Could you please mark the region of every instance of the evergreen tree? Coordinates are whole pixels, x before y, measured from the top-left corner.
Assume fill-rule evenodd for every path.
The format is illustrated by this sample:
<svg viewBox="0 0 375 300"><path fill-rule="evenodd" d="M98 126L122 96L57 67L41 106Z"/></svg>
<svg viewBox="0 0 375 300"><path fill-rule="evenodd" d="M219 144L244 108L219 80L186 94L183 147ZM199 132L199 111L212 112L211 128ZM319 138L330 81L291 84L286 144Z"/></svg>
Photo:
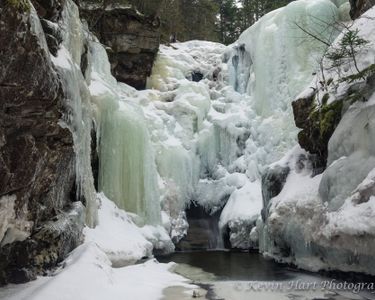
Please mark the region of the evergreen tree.
<svg viewBox="0 0 375 300"><path fill-rule="evenodd" d="M221 43L228 44L233 43L237 39L239 35L241 30L241 26L239 26L240 22L239 14L240 10L236 5L235 0L215 0L219 7L218 26L218 30Z"/></svg>
<svg viewBox="0 0 375 300"><path fill-rule="evenodd" d="M296 0L240 0L241 8L241 30L243 31L252 25L257 21L264 15L271 11L279 8L285 6L291 2Z"/></svg>
<svg viewBox="0 0 375 300"><path fill-rule="evenodd" d="M196 39L204 40L219 41L225 44L230 44L236 41L241 33L256 22L257 20L270 11L286 5L294 0L99 0L110 2L120 2L124 4L130 4L142 13L158 16L161 22L161 39L164 43L174 39L181 41Z"/></svg>

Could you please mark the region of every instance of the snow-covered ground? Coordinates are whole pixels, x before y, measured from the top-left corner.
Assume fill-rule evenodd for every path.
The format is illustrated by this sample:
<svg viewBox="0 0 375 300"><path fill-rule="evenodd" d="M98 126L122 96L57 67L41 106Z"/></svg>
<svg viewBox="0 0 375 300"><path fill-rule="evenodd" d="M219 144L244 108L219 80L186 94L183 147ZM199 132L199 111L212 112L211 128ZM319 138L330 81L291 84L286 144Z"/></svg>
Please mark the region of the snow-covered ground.
<svg viewBox="0 0 375 300"><path fill-rule="evenodd" d="M85 228L85 240L83 244L73 251L57 270L45 277L40 277L35 281L26 284L16 285L9 285L4 288L0 289L0 299L7 300L45 300L49 299L70 300L75 299L79 300L128 299L138 299L142 300L159 299L163 298L163 291L168 287L181 287L190 297L197 287L190 284L188 280L169 271L174 265L173 263L165 264L158 263L152 256L152 240L164 240L158 236L168 235L163 229L148 226L141 228L135 225L131 220L132 216L117 208L114 203L102 195L98 195L100 200L98 225L95 229ZM134 265L130 265L143 258L149 259L146 262ZM169 240L168 236L163 239Z"/></svg>
<svg viewBox="0 0 375 300"><path fill-rule="evenodd" d="M86 243L72 252L65 262L63 267L52 276L42 277L33 282L20 285L10 285L0 290L0 298L6 300L45 300L49 299L68 300L74 299L85 300L97 300L110 299L114 300L127 299L138 299L143 300L158 299L162 299L164 289L172 286L183 287L191 295L197 287L189 284L188 280L169 271L173 264L160 264L155 260L151 260L145 263L121 268L113 268L108 258L105 254L98 246L93 243Z"/></svg>

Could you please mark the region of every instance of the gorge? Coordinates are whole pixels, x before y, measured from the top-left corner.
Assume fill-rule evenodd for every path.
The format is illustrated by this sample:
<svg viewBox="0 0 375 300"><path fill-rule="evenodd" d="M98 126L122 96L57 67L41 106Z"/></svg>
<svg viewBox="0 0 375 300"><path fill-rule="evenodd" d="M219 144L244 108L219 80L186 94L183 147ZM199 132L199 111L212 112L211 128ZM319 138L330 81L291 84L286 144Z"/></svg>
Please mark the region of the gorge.
<svg viewBox="0 0 375 300"><path fill-rule="evenodd" d="M335 271L345 280L355 273L371 281L375 275L374 237L375 233L374 120L375 10L371 1L320 0L298 0L267 14L244 32L234 44L228 46L208 41L191 41L159 45L158 19L143 15L130 7L112 4L104 9L89 1L55 0L7 1L0 2L0 273L0 299L49 299L59 295L60 299L160 299L182 299L203 292L194 284L205 283L216 271L193 264L175 274L168 271L173 264L157 263L153 255L166 262L175 251L205 251L201 260L209 260L211 250L257 251L267 258L312 272ZM349 35L359 38L351 57L341 57L339 66L330 57L338 52ZM249 255L245 258L256 261L250 270L284 267L264 261L258 256ZM226 283L214 287L217 298L242 299L249 295L226 296L227 287ZM353 299L350 295L314 295L310 298ZM164 289L179 286L184 292L169 295ZM301 272L295 277L310 280L324 280ZM144 280L153 283L142 291L134 286ZM279 281L287 280L290 270L282 269ZM211 254L220 261L228 254ZM181 268L189 261L182 253ZM273 275L259 280L273 280Z"/></svg>

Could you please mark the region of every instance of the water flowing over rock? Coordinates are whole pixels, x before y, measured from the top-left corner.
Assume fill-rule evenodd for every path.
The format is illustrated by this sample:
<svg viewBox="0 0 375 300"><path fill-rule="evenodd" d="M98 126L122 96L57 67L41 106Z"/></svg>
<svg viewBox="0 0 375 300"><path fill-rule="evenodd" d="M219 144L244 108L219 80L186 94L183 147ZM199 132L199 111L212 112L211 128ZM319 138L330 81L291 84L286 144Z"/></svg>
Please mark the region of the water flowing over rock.
<svg viewBox="0 0 375 300"><path fill-rule="evenodd" d="M176 248L179 251L193 251L200 250L200 251L209 249L213 250L222 249L224 248L223 240L223 236L219 228L219 221L221 210L218 211L212 214L206 212L203 207L192 204L186 211L186 215L189 228L187 232L186 236L177 243Z"/></svg>

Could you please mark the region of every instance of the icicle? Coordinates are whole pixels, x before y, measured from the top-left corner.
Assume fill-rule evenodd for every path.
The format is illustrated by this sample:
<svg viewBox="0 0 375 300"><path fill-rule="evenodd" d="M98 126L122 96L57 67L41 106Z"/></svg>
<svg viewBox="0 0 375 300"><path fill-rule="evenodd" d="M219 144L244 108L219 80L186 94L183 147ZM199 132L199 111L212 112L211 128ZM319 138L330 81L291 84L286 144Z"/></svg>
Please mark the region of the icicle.
<svg viewBox="0 0 375 300"><path fill-rule="evenodd" d="M98 42L91 42L90 47L90 54L92 58L91 82L90 89L92 101L96 108L96 117L99 129L99 158L100 162L99 173L99 190L104 192L107 197L113 201L121 208L139 215L145 224L160 224L161 220L159 194L155 161L146 122L141 109L135 104L125 100L131 98L133 90L125 85L117 83L110 73L110 68L108 58L105 50Z"/></svg>
<svg viewBox="0 0 375 300"><path fill-rule="evenodd" d="M58 53L58 58L52 57L52 60L57 68L63 82L64 91L67 98L66 102L68 113L64 115L62 120L61 125L69 128L73 135L75 156L77 199L84 198L86 209L86 222L89 227L95 227L97 220L97 202L92 173L91 164L91 136L92 114L89 91L79 66L83 51L84 39L84 33L80 19L77 6L71 1L67 1L63 13L63 20L61 24L65 26L62 46Z"/></svg>

